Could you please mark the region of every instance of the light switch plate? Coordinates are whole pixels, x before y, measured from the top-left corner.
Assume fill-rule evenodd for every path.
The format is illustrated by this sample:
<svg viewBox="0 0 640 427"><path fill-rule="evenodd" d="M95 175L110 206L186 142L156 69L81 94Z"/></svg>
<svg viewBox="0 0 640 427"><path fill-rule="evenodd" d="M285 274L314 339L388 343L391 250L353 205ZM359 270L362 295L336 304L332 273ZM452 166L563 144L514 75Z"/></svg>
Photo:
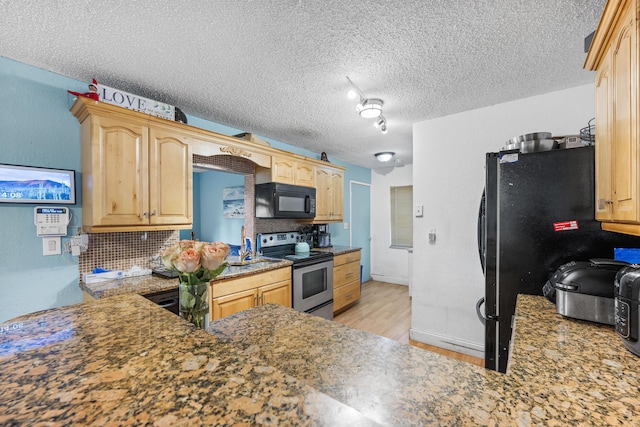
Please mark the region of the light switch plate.
<svg viewBox="0 0 640 427"><path fill-rule="evenodd" d="M61 237L42 237L43 245L43 256L57 255L61 255Z"/></svg>
<svg viewBox="0 0 640 427"><path fill-rule="evenodd" d="M415 217L423 217L423 205L416 205L415 208Z"/></svg>
<svg viewBox="0 0 640 427"><path fill-rule="evenodd" d="M344 230L347 230L348 228L348 223L346 222L344 223L343 224Z"/></svg>

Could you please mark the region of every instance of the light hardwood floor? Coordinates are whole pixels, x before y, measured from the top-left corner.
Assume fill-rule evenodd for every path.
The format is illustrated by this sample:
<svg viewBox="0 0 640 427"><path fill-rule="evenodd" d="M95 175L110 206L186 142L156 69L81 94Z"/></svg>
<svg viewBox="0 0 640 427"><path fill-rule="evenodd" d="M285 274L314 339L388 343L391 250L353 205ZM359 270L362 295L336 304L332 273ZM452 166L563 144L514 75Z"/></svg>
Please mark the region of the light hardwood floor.
<svg viewBox="0 0 640 427"><path fill-rule="evenodd" d="M410 345L483 367L485 363L483 359L420 343L409 339L409 333L411 317L411 301L408 294L408 286L392 284L372 280L362 284L362 294L360 300L352 306L334 317L334 321L358 329L374 333L394 340L401 343Z"/></svg>

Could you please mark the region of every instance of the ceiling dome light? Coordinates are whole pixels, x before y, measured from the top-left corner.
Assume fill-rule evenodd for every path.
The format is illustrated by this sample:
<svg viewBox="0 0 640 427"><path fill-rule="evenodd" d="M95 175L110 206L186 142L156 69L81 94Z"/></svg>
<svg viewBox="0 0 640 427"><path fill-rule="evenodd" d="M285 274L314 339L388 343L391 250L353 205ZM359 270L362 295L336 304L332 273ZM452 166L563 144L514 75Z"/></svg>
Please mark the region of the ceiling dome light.
<svg viewBox="0 0 640 427"><path fill-rule="evenodd" d="M361 117L366 118L375 118L382 114L383 101L379 99L366 99L359 105L363 106L358 110Z"/></svg>
<svg viewBox="0 0 640 427"><path fill-rule="evenodd" d="M393 152L378 152L380 153L376 153L375 156L379 162L387 162L392 159L392 157L396 154Z"/></svg>

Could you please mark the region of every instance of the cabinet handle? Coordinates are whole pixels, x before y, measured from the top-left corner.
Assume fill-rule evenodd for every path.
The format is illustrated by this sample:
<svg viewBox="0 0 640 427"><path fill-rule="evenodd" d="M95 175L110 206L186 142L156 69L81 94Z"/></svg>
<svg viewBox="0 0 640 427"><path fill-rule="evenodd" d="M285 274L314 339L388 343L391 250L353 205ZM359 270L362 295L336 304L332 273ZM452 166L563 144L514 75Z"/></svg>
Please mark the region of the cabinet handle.
<svg viewBox="0 0 640 427"><path fill-rule="evenodd" d="M144 212L143 215L144 218L148 218L149 217L148 212Z"/></svg>
<svg viewBox="0 0 640 427"><path fill-rule="evenodd" d="M345 277L348 277L353 276L354 273L352 272L350 272L346 274Z"/></svg>
<svg viewBox="0 0 640 427"><path fill-rule="evenodd" d="M351 292L347 294L346 293L346 298L351 298L353 295L353 293Z"/></svg>
<svg viewBox="0 0 640 427"><path fill-rule="evenodd" d="M155 208L151 214L151 216L156 216L156 211Z"/></svg>

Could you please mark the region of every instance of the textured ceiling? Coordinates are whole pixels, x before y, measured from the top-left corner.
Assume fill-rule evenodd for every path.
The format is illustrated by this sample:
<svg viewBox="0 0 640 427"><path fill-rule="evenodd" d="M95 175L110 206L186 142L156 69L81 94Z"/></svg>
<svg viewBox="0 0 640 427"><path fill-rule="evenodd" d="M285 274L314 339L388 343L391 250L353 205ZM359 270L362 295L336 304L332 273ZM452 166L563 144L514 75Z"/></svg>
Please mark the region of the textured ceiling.
<svg viewBox="0 0 640 427"><path fill-rule="evenodd" d="M606 0L273 0L155 1L115 0L22 1L0 0L0 55L84 81L94 78L103 84L180 107L186 113L317 152L327 151L328 157L371 168L379 167L372 154L386 150L396 151L399 162L412 163L412 124L427 119L593 82L593 74L583 70L583 38L595 29ZM354 102L344 96L349 87L348 75L366 96L383 99L389 130L386 136L356 114Z"/></svg>

